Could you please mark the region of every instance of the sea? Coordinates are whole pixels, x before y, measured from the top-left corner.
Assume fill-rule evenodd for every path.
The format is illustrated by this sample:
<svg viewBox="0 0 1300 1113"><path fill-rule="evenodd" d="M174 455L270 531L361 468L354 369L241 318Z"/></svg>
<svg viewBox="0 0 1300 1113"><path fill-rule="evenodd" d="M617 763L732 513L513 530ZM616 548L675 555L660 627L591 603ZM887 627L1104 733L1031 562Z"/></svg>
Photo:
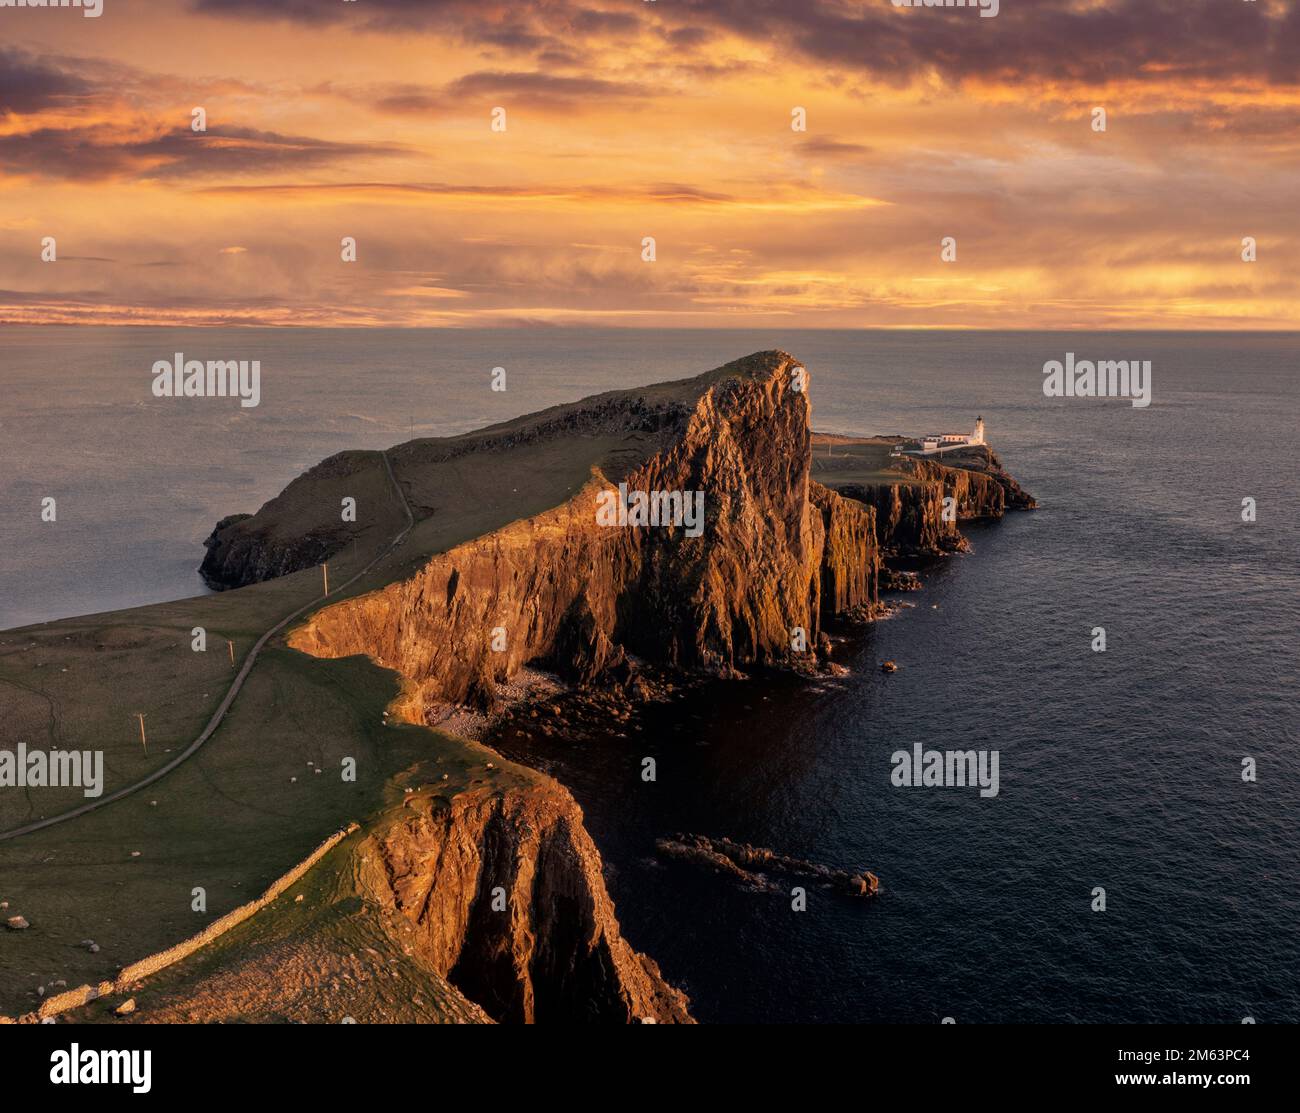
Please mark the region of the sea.
<svg viewBox="0 0 1300 1113"><path fill-rule="evenodd" d="M925 589L898 598L910 605L845 642L841 678L719 682L641 713L625 739L521 742L510 755L549 770L575 793L602 854L624 934L689 995L701 1022L1050 1023L1054 1022L1300 1022L1300 768L1296 684L1300 671L1300 535L1295 496L1300 429L1300 336L1285 333L642 330L393 330L79 328L0 326L0 629L199 594L202 540L222 515L254 511L304 469L330 453L464 431L595 392L690 376L756 350L785 348L807 366L816 428L862 434L966 431L982 415L990 444L1042 508L969 529L973 550L921 570ZM802 910L786 882L754 889L656 856L654 840L679 832L731 838L838 868L871 869L881 878L881 895L865 901L809 887ZM186 359L258 359L262 401L154 398L152 366L181 352ZM1067 357L1151 361L1151 402L1044 396L1044 364ZM894 754L924 749L997 751L1000 791L893 784ZM656 780L641 779L644 756L656 757ZM490 390L495 367L505 368L506 391Z"/></svg>

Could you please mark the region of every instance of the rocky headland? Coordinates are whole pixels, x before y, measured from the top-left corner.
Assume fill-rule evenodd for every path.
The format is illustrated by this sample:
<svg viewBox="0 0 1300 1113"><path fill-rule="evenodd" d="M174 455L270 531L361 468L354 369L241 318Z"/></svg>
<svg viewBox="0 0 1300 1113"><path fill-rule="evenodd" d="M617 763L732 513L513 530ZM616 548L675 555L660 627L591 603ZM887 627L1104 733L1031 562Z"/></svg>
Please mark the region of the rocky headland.
<svg viewBox="0 0 1300 1113"><path fill-rule="evenodd" d="M412 441L389 450L386 456L415 519L464 538L411 559L383 585L321 605L287 634L287 645L317 658L367 657L401 677L401 695L388 709L394 719L423 726L444 720L449 707L514 717L516 725L540 718L508 697L522 670L543 669L567 687L541 714L547 730L566 729L573 706L648 697L675 677L742 677L764 669L824 669L832 646L827 626L879 616L882 591L911 585L894 564L963 550L959 523L1036 505L984 445L936 460L892 456L890 438L816 438L811 428L810 379L792 355L764 351L690 380L600 395L461 437ZM600 858L566 789L540 776L533 786L502 792L483 786L434 803L410 801L372 826L357 857L357 885L404 920L436 970L494 1019L688 1019L686 999L622 939L602 875ZM203 577L215 587L239 588L320 564L355 540L325 512L373 461L345 452L303 475L256 514L223 518L207 541ZM868 875L836 871L728 841L681 835L660 845L660 853L743 874L775 869L862 894ZM703 526L608 527L598 520L601 498L621 483L629 491L703 493ZM502 498L519 503L519 516L490 530L474 530L475 511L454 487L466 474L492 478ZM531 471L567 468L565 498L529 500ZM945 496L955 499L956 515L943 514Z"/></svg>

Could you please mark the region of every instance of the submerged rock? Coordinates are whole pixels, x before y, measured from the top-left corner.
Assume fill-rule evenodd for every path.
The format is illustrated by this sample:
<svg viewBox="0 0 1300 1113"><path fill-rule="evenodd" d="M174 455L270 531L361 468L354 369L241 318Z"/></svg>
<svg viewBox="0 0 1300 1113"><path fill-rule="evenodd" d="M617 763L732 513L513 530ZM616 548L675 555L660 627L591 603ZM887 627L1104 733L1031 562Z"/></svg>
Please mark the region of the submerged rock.
<svg viewBox="0 0 1300 1113"><path fill-rule="evenodd" d="M841 870L781 854L769 849L736 842L726 838L717 839L702 835L679 833L656 841L656 849L662 857L702 866L760 888L774 888L767 875L774 873L810 882L848 895L873 896L879 892L879 879L870 871L857 872Z"/></svg>

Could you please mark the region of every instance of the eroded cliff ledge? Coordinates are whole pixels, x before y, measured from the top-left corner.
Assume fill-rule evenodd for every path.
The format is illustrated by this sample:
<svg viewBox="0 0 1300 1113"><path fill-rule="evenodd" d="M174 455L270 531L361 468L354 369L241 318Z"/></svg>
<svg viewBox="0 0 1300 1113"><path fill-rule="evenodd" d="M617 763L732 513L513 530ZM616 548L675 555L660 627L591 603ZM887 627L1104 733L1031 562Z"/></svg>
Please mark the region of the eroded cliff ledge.
<svg viewBox="0 0 1300 1113"><path fill-rule="evenodd" d="M262 908L222 929L210 929L203 948L175 959L155 955L135 965L129 976L48 999L20 1020L30 1023L70 1010L72 1020L104 1019L129 994L139 1005L126 1022L322 1023L349 1017L360 1023L693 1023L685 996L666 982L655 963L624 940L603 880L601 858L585 829L581 810L567 790L546 776L504 760L476 743L434 736L429 743L448 779L414 768L400 778L420 784L361 827L337 833L307 865L296 866L261 899Z"/></svg>
<svg viewBox="0 0 1300 1113"><path fill-rule="evenodd" d="M814 473L820 481L841 495L874 508L876 515L876 540L882 557L930 557L966 550L967 543L959 528L962 521L1002 518L1007 511L1035 509L1038 504L1003 467L995 452L986 445L970 446L944 453L941 459L890 455L902 437L853 438L815 435ZM944 516L944 499L952 497L952 516Z"/></svg>

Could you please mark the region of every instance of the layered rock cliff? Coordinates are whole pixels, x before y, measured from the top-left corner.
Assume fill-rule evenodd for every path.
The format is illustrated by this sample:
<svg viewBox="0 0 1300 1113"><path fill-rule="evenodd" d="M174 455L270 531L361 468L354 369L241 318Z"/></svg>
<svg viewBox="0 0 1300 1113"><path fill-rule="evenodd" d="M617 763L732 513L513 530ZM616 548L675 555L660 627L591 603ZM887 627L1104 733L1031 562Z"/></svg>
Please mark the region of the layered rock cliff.
<svg viewBox="0 0 1300 1113"><path fill-rule="evenodd" d="M837 493L875 508L876 537L881 549L891 555L907 557L933 556L966 549L966 543L957 524L962 521L1000 518L1009 510L1035 509L1037 502L1006 472L993 450L981 444L945 453L942 459L903 457L891 462L891 474L869 482L836 482L832 484ZM954 498L952 518L944 518L944 498Z"/></svg>
<svg viewBox="0 0 1300 1113"><path fill-rule="evenodd" d="M961 550L965 543L955 521L945 521L942 513L945 490L942 482L903 480L866 484L848 483L837 486L838 494L873 508L876 527L876 537L881 549L888 555L909 557L928 556Z"/></svg>
<svg viewBox="0 0 1300 1113"><path fill-rule="evenodd" d="M825 538L821 566L821 605L824 613L868 616L879 601L880 558L877 537L877 510L873 507L840 495L819 483L811 482L810 498L821 513Z"/></svg>
<svg viewBox="0 0 1300 1113"><path fill-rule="evenodd" d="M73 1010L71 1020L95 1019L131 993L140 1002L131 1022L319 1023L348 1016L360 1023L692 1023L686 996L666 982L654 961L637 952L623 937L602 874L601 859L572 796L556 782L467 742L443 749L441 757L456 779L415 790L359 828L340 831L256 899L175 948L132 964L113 982L86 986L46 999L27 1023Z"/></svg>
<svg viewBox="0 0 1300 1113"><path fill-rule="evenodd" d="M583 825L581 811L565 788L539 779L536 784L504 791L470 790L447 799L424 793L411 797L369 835L356 854L359 889L365 897L393 913L395 944L415 949L419 957L496 1020L522 1022L690 1022L685 996L664 981L655 963L629 946L622 936L602 878L600 857Z"/></svg>
<svg viewBox="0 0 1300 1113"><path fill-rule="evenodd" d="M365 653L402 673L422 701L491 705L495 686L529 662L540 662L580 684L623 665L629 653L669 666L728 675L750 666L790 663L795 629L813 646L824 614L871 606L876 598L877 555L872 512L810 481L808 394L794 387L794 360L783 353L765 353L732 366L732 374L696 385L694 403L678 420L658 425L669 430L659 449L630 468L622 481L629 492L703 492L703 520L697 536L682 526L602 526L597 517L602 493L613 489L613 480L596 469L590 482L564 504L432 557L416 575L375 592L324 608L290 635L290 645L321 657ZM567 431L583 410L569 412Z"/></svg>

